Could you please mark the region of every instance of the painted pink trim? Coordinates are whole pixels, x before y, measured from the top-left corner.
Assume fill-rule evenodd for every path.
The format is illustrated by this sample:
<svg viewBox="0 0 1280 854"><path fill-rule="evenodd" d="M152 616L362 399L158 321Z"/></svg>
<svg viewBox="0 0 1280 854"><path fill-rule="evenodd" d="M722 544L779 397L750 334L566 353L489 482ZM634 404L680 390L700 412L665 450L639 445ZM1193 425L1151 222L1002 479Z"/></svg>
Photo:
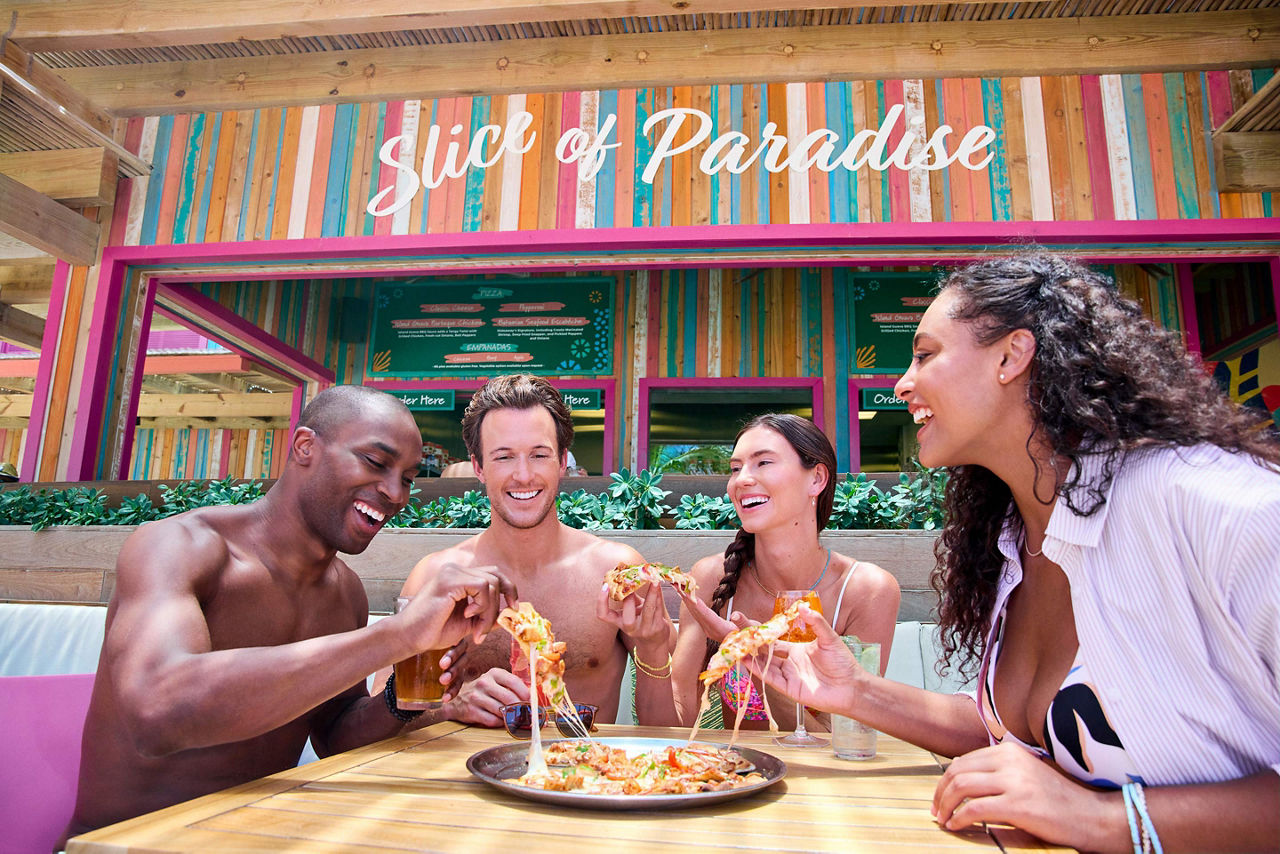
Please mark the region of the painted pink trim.
<svg viewBox="0 0 1280 854"><path fill-rule="evenodd" d="M1184 346L1189 353L1202 354L1202 346L1199 328L1198 312L1195 299L1192 265L1188 263L1174 263L1174 269L1182 316Z"/></svg>
<svg viewBox="0 0 1280 854"><path fill-rule="evenodd" d="M548 159L543 162L543 169L557 169L557 209L556 224L558 229L574 229L576 224L577 170L576 162L567 164ZM577 128L581 123L581 92L564 92L561 97L561 129Z"/></svg>
<svg viewBox="0 0 1280 854"><path fill-rule="evenodd" d="M895 168L881 172L882 180L889 180L890 210L891 219L896 223L911 223L910 178L907 171ZM905 106L906 102L904 82L900 79L885 81L885 104L890 105L899 104ZM902 120L894 124L890 137L887 151L891 156L905 135L907 115ZM797 180L797 175L793 173L790 180Z"/></svg>
<svg viewBox="0 0 1280 854"><path fill-rule="evenodd" d="M724 377L715 378L693 377L664 378L659 377L639 378L638 389L639 408L635 440L637 448L637 457L642 468L646 466L649 455L649 418L651 389L675 387L714 388L809 388L811 392L812 421L821 428L825 421L823 389L825 381L820 377L746 377L742 378Z"/></svg>
<svg viewBox="0 0 1280 854"><path fill-rule="evenodd" d="M297 350L284 344L255 325L191 288L163 283L157 295L167 302L174 304L208 322L217 325L216 329L203 328L201 333L234 351L251 358L264 358L275 367L279 367L301 379L308 379L331 383L335 380L334 372Z"/></svg>
<svg viewBox="0 0 1280 854"><path fill-rule="evenodd" d="M1233 113L1235 109L1231 92L1229 72L1215 70L1206 72L1206 78L1209 100L1211 120L1214 129L1220 127Z"/></svg>
<svg viewBox="0 0 1280 854"><path fill-rule="evenodd" d="M617 396L616 383L613 378L558 378L549 375L546 379L557 389L581 389L600 390L605 416L602 464L607 471L616 471L617 452L609 437L616 435L617 413ZM368 380L363 384L368 387L386 391L395 390L419 390L448 389L460 391L474 391L480 388L487 382L487 378L476 379Z"/></svg>
<svg viewBox="0 0 1280 854"><path fill-rule="evenodd" d="M1269 266L1272 284L1273 296L1273 306L1275 306L1277 311L1277 331L1280 332L1280 256L1269 258Z"/></svg>
<svg viewBox="0 0 1280 854"><path fill-rule="evenodd" d="M20 477L22 481L34 482L44 434L44 421L50 395L50 387L62 320L63 307L71 271L70 265L59 259L55 265L48 309L41 346L41 357L38 362L31 414L28 422L26 446L21 465Z"/></svg>
<svg viewBox="0 0 1280 854"><path fill-rule="evenodd" d="M121 457L114 479L128 479L135 432L132 426L135 422L140 401L142 383L145 372L146 349L148 344L157 287L153 281L149 280L144 284L146 290L142 324L135 351L129 357L134 369L129 399L121 402L121 406L127 408L130 414L127 425L122 432Z"/></svg>
<svg viewBox="0 0 1280 854"><path fill-rule="evenodd" d="M119 314L127 267L113 264L101 264L98 269L98 289L95 298L80 390L79 403L68 458L68 480L84 480L97 479L96 458L101 442L101 434L106 398L106 388L114 356L116 320Z"/></svg>
<svg viewBox="0 0 1280 854"><path fill-rule="evenodd" d="M1106 134L1105 119L1099 75L1083 75L1079 78L1081 86L1086 149L1090 178L1093 207L1093 218L1100 220L1115 220L1115 215Z"/></svg>
<svg viewBox="0 0 1280 854"><path fill-rule="evenodd" d="M291 437L293 433L296 429L299 421L301 412L305 406L306 400L306 392L304 384L300 384L293 389L292 396L291 410L288 435Z"/></svg>

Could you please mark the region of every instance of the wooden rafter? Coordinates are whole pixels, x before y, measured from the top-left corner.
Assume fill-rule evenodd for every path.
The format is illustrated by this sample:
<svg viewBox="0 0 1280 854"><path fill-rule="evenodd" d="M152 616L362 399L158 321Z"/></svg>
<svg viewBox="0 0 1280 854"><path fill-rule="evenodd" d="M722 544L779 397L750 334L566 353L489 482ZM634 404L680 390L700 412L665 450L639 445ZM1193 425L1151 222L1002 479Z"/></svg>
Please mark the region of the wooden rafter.
<svg viewBox="0 0 1280 854"><path fill-rule="evenodd" d="M741 29L515 40L506 42L365 49L308 54L61 69L59 73L77 90L120 116L202 110L518 92L740 82L1019 76L1027 74L1126 73L1269 66L1280 56L1280 23L1272 9L1161 16L1157 27L1149 16L948 22L770 29Z"/></svg>
<svg viewBox="0 0 1280 854"><path fill-rule="evenodd" d="M0 231L42 251L72 263L87 266L96 263L100 229L98 224L0 172Z"/></svg>
<svg viewBox="0 0 1280 854"><path fill-rule="evenodd" d="M527 23L683 15L707 15L770 11L784 12L828 9L836 4L811 0L477 0L434 0L429 11L406 14L404 0L330 0L324 3L301 3L291 0L210 4L175 3L170 0L66 0L55 5L46 0L6 3L13 13L11 38L37 51L63 51L141 48L172 45L322 36ZM978 4L985 0L920 0L919 5ZM895 0L872 0L859 4L870 7L903 5Z"/></svg>

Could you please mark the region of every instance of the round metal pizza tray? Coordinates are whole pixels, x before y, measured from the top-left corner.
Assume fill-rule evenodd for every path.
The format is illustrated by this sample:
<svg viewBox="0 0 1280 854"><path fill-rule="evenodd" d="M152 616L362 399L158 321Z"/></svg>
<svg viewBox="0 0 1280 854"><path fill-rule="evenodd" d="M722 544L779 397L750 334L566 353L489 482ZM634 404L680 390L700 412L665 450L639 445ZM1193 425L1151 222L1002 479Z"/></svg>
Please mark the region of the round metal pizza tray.
<svg viewBox="0 0 1280 854"><path fill-rule="evenodd" d="M513 780L526 772L529 741L518 741L479 751L468 758L466 766L475 776L499 790L529 800L588 809L609 810L660 810L698 807L753 795L773 785L784 778L787 770L784 761L756 749L735 745L734 749L765 777L763 781L734 789L683 794L621 795L550 791L516 784ZM672 746L680 747L689 743L682 739L607 737L593 740L635 753ZM694 742L699 745L719 748L726 745L701 742Z"/></svg>

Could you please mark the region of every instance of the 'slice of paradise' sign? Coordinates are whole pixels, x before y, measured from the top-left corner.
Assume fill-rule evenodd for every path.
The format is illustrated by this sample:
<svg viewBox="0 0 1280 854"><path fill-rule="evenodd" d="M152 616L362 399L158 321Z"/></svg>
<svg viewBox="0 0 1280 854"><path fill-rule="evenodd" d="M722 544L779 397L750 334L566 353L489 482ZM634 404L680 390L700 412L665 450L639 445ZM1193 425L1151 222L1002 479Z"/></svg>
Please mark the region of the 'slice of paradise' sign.
<svg viewBox="0 0 1280 854"><path fill-rule="evenodd" d="M766 122L755 141L736 129L711 137L715 123L707 112L690 108L670 108L656 112L643 124L643 134L662 128L639 178L651 185L663 161L706 144L696 166L708 176L724 171L739 175L759 162L768 172L857 170L865 166L880 171L890 168L938 171L954 163L973 171L983 169L995 154L989 148L997 133L987 125L974 125L949 152L948 143L955 129L943 123L928 134L923 115L905 118L905 106L897 103L889 108L879 128L863 128L846 142L830 128L818 128L795 140L778 134L775 122ZM533 148L537 135L530 112L515 112L505 125L484 124L467 140L459 138L465 128L460 124L452 125L442 158L437 156L442 140L442 126L432 125L426 134L419 171L401 161L396 150L415 141L404 135L389 138L379 150L379 162L395 170L397 179L371 197L366 209L373 217L389 216L409 204L422 187L438 188L446 178L461 178L470 168L487 169L509 154L521 155ZM605 114L598 130L570 128L557 140L555 155L561 163L578 163L580 180L589 181L601 170L609 151L623 144L612 140L617 124L617 114ZM902 134L895 144L891 143L895 134Z"/></svg>

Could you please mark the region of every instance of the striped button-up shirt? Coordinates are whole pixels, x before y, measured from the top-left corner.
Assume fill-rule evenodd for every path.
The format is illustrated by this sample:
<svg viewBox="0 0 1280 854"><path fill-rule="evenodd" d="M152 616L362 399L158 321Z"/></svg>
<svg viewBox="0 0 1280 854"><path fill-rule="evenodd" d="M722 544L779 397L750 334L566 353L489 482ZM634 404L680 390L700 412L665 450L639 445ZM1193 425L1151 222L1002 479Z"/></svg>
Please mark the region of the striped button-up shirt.
<svg viewBox="0 0 1280 854"><path fill-rule="evenodd" d="M1103 505L1090 516L1077 515L1059 497L1052 514L1042 549L1068 576L1081 654L1117 734L1145 783L1157 785L1218 781L1241 777L1269 767L1280 774L1280 474L1248 458L1207 445L1190 448L1156 448L1131 452L1118 468ZM998 614L1021 577L1017 526L1009 525L999 541L1006 560L994 614ZM1095 458L1081 461L1085 483L1097 477L1100 466Z"/></svg>

